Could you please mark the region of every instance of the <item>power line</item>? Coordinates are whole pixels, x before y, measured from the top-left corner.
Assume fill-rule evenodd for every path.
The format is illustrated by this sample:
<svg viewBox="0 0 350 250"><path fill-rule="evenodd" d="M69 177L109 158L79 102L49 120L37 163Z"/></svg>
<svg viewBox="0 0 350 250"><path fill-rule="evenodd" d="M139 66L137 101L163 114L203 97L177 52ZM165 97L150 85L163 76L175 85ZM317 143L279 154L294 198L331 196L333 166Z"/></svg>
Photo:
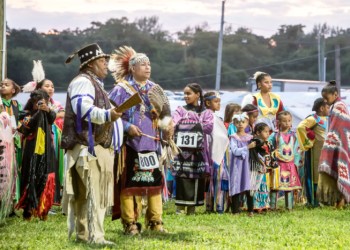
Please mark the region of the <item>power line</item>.
<svg viewBox="0 0 350 250"><path fill-rule="evenodd" d="M280 62L276 63L266 64L268 65L263 65L247 68L239 69L235 69L238 71L245 71L257 69L264 67L268 67L291 63L309 59L313 58L318 56L318 54L315 54L313 55L301 58L293 59ZM216 74L207 74L205 75L194 76L176 79L162 80L157 81L159 82L163 82L161 83L169 82L185 80L197 79L209 77L216 76ZM336 52L335 51L335 49L325 52L325 55ZM350 46L345 46L347 47L340 48L340 51L350 49ZM223 75L231 73L232 72L225 72L223 73L220 74Z"/></svg>

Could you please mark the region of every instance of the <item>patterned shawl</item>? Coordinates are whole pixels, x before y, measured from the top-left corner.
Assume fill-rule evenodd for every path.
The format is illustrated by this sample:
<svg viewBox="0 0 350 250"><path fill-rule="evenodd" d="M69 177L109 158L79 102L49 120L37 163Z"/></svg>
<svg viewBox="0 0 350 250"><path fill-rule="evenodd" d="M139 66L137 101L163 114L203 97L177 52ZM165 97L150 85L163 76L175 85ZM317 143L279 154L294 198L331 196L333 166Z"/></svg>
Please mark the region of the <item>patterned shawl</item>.
<svg viewBox="0 0 350 250"><path fill-rule="evenodd" d="M319 171L324 172L336 179L338 188L343 195L347 202L350 202L350 116L345 103L344 104L339 98L335 103L331 111L328 131L321 153L319 164Z"/></svg>

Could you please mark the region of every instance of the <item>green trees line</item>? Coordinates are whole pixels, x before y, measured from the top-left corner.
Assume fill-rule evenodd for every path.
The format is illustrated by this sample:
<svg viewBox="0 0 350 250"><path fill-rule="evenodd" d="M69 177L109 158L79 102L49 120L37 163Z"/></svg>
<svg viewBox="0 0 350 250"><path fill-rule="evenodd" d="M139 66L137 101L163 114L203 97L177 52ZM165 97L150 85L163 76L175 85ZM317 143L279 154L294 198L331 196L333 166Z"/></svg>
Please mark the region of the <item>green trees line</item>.
<svg viewBox="0 0 350 250"><path fill-rule="evenodd" d="M111 53L116 48L123 45L131 46L138 52L144 52L149 56L152 64L152 79L167 89L182 89L184 85L190 82L198 82L205 88L213 89L215 85L216 62L218 38L218 32L210 31L205 23L201 25L187 28L174 34L162 29L156 16L142 18L131 22L125 17L110 19L104 23L92 22L90 27L84 30L79 29L58 31L54 30L49 34L38 33L36 29L28 30L18 30L8 28L7 45L7 76L22 85L32 80L32 60L42 59L47 78L53 80L57 91L65 91L69 83L78 71L79 60L75 59L71 64L65 65L64 61L70 53L87 44L96 42L100 44L105 53ZM325 37L325 52L327 69L326 74L326 80L335 79L335 46L340 45L341 77L342 85L350 84L350 29L342 29L330 27L326 24L314 26L312 32L304 33L305 26L299 25L282 25L272 37L267 38L253 34L251 30L242 27L234 31L231 26L226 26L224 36L223 46L221 88L228 89L245 88L247 78L258 70L270 73L273 78L286 78L310 80L318 80L318 37L322 33ZM109 76L105 82L107 90L113 86L114 80Z"/></svg>

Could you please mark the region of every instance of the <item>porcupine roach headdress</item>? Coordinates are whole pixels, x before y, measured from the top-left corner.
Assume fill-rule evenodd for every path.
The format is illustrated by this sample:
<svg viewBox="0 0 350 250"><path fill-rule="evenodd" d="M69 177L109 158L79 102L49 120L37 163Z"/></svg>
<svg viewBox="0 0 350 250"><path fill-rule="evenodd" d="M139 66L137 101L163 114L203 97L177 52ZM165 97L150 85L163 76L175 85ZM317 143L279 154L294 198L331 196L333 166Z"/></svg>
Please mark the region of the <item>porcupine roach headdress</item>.
<svg viewBox="0 0 350 250"><path fill-rule="evenodd" d="M41 60L36 60L38 61L33 60L33 69L32 71L33 81L29 82L22 87L22 91L25 92L32 92L36 89L37 83L38 83L45 79L45 73L42 64Z"/></svg>
<svg viewBox="0 0 350 250"><path fill-rule="evenodd" d="M126 46L122 46L117 49L116 49L114 54L112 54L108 66L110 71L111 71L114 78L117 82L123 79L128 75L129 75L131 67L135 65L140 62L149 61L149 59L145 54L141 53L137 53L133 48Z"/></svg>

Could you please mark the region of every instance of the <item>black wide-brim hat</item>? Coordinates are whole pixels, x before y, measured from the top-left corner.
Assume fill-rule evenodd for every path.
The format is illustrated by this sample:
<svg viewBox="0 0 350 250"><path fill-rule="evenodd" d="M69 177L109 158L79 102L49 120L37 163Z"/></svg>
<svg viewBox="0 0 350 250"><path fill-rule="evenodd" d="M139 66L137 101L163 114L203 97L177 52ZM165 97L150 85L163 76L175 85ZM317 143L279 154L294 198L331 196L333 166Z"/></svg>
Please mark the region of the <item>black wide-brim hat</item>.
<svg viewBox="0 0 350 250"><path fill-rule="evenodd" d="M95 43L86 46L77 51L72 54L66 59L65 63L70 63L75 56L77 54L80 60L81 66L80 64L80 69L89 63L99 58L109 58L110 56L109 54L105 54L99 46L99 45Z"/></svg>

